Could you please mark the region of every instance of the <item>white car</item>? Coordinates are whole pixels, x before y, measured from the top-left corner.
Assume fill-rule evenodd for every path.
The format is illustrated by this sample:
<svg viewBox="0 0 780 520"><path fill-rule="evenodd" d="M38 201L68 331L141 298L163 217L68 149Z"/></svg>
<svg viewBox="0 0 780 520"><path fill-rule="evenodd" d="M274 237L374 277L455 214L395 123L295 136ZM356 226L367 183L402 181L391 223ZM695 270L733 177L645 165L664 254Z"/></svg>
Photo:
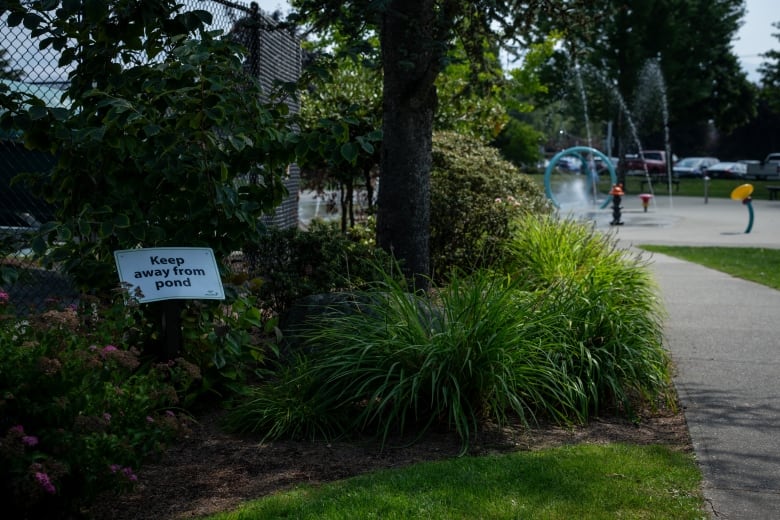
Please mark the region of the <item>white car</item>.
<svg viewBox="0 0 780 520"><path fill-rule="evenodd" d="M747 164L740 162L719 162L707 168L706 175L711 178L744 179L747 172Z"/></svg>
<svg viewBox="0 0 780 520"><path fill-rule="evenodd" d="M681 178L686 177L702 178L706 170L711 166L720 162L718 158L712 157L687 157L680 160L673 165L673 174L677 177Z"/></svg>

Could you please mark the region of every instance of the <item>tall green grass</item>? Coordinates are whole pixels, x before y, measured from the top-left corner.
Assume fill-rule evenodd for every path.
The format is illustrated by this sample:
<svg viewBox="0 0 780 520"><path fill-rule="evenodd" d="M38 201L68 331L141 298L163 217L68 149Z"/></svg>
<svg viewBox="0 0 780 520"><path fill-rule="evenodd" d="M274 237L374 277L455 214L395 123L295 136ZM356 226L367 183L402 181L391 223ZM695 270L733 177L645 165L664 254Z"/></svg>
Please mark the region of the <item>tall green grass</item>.
<svg viewBox="0 0 780 520"><path fill-rule="evenodd" d="M583 385L585 402L579 403L583 411L599 412L604 406L617 403L628 408L637 397L647 399L660 393L668 384L668 356L662 346L663 332L662 326L663 310L656 287L645 259L617 247L614 237L597 232L589 225L569 219L561 220L552 216L521 219L509 245L509 261L505 268L520 286L530 291L544 291L551 314L558 316L557 330L569 338L569 350L560 359L570 377L579 379Z"/></svg>

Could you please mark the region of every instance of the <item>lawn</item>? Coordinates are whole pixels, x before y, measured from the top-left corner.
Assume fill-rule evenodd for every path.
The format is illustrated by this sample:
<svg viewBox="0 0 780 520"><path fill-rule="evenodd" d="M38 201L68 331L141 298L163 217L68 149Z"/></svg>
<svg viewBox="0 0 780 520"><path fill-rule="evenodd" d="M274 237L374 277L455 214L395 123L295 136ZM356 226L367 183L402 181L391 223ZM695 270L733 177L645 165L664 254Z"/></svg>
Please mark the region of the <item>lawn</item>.
<svg viewBox="0 0 780 520"><path fill-rule="evenodd" d="M754 186L753 198L757 200L768 200L769 193L764 186L775 186L780 185L778 181L739 180L721 179L711 179L707 187L707 196L713 198L728 198L733 189L740 185L748 183ZM678 187L673 186L672 195L677 196L705 197L705 184L703 180L691 178L682 178ZM637 194L649 191L647 185L643 186L644 176L628 176L623 190L628 194ZM551 180L554 192L559 193L558 185L576 178L574 175L562 173L552 175ZM609 175L600 175L599 192L606 193L611 189ZM667 194L667 184L653 184L653 193L658 194ZM533 175L533 177L540 185L544 185L544 175Z"/></svg>
<svg viewBox="0 0 780 520"><path fill-rule="evenodd" d="M780 289L780 250L765 248L668 246L658 245L642 245L641 248L649 251L665 254L688 261L700 264L736 277L762 284L775 289Z"/></svg>
<svg viewBox="0 0 780 520"><path fill-rule="evenodd" d="M479 457L466 457L420 464L408 468L380 471L320 486L303 486L246 504L238 510L207 517L212 520L243 520L277 518L316 519L378 518L387 519L468 519L479 518L502 519L529 518L562 519L662 518L703 519L701 496L699 490L700 474L692 455L661 446L604 445L582 444L544 450Z"/></svg>
<svg viewBox="0 0 780 520"><path fill-rule="evenodd" d="M753 198L757 200L768 200L769 193L763 186L780 184L778 181L739 180L721 179L711 179L707 187L707 195L712 198L728 198L733 189L740 185L748 183L754 186ZM679 190L676 186L672 187L672 195L677 196L705 197L705 183L702 179L685 178L680 179ZM636 194L648 191L646 187L641 184L645 177L628 177L626 183L627 193ZM666 194L668 189L666 184L654 185L653 189L656 194Z"/></svg>

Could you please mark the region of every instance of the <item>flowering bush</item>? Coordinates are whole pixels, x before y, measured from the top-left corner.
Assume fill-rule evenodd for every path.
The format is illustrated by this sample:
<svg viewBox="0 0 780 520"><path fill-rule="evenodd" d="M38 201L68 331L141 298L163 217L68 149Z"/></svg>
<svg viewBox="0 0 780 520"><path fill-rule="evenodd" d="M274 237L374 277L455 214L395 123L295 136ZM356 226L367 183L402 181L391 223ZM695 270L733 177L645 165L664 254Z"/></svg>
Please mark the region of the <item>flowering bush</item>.
<svg viewBox="0 0 780 520"><path fill-rule="evenodd" d="M483 267L490 267L499 261L503 243L511 236L511 221L524 214L547 214L551 208L540 187L528 176L520 173L514 165L502 159L498 150L469 137L449 132L437 132L433 137L431 184L431 222L430 251L433 274L437 281L446 280L451 270L458 269L468 273Z"/></svg>
<svg viewBox="0 0 780 520"><path fill-rule="evenodd" d="M55 309L21 319L14 315L7 293L0 295L0 376L0 495L4 505L22 516L56 518L77 510L102 490L132 485L138 480L135 471L148 456L160 452L167 443L186 430L189 420L179 407L180 400L198 376L198 368L182 359L161 363L144 359L134 330L144 326L142 316L134 308L118 305L102 310L90 305Z"/></svg>

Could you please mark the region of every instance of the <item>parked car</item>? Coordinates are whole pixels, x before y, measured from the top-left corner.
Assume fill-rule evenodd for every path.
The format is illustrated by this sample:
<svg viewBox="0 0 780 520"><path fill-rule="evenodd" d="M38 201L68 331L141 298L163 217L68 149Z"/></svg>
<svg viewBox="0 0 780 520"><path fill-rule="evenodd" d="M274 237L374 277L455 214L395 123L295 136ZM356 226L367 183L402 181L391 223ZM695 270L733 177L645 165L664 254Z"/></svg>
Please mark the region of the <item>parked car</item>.
<svg viewBox="0 0 780 520"><path fill-rule="evenodd" d="M746 177L751 179L764 180L772 179L773 180L780 179L780 152L775 152L767 155L763 162L752 162L748 164Z"/></svg>
<svg viewBox="0 0 780 520"><path fill-rule="evenodd" d="M626 159L625 168L629 175L634 174L640 175L646 173L660 175L665 175L667 171L666 152L663 150L643 150L636 154L626 154L625 159ZM671 161L676 162L676 156L672 154Z"/></svg>
<svg viewBox="0 0 780 520"><path fill-rule="evenodd" d="M566 171L580 173L582 165L582 161L578 158L570 155L564 155L557 160L556 167L562 170Z"/></svg>
<svg viewBox="0 0 780 520"><path fill-rule="evenodd" d="M604 160L599 156L594 156L593 160L596 172L599 173L605 172L608 170L608 166ZM619 157L609 157L609 161L611 162L613 169L617 170L619 161Z"/></svg>
<svg viewBox="0 0 780 520"><path fill-rule="evenodd" d="M688 157L680 160L674 164L673 169L674 175L681 178L686 177L702 178L705 172L711 166L720 162L718 158L712 157Z"/></svg>
<svg viewBox="0 0 780 520"><path fill-rule="evenodd" d="M711 178L741 179L745 178L747 171L747 164L740 162L719 162L707 168L706 175Z"/></svg>

